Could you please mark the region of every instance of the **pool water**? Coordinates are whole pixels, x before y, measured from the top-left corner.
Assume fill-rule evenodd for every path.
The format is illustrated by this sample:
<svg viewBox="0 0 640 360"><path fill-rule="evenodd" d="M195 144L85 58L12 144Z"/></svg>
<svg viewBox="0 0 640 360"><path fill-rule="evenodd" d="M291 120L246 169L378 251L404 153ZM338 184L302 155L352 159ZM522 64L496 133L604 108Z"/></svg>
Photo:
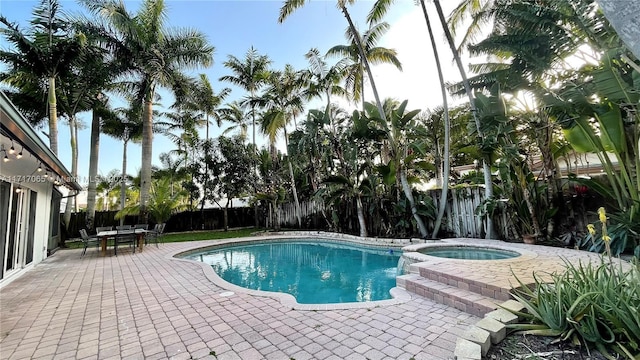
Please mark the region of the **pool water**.
<svg viewBox="0 0 640 360"><path fill-rule="evenodd" d="M236 285L250 289L288 293L294 296L299 304L317 304L374 301L392 298L388 291L396 285L397 263L402 252L383 249L314 241L292 241L265 243L219 248L189 255L184 258L201 261L211 265L216 273L225 280Z"/></svg>
<svg viewBox="0 0 640 360"><path fill-rule="evenodd" d="M520 254L516 252L506 250L485 248L469 246L460 246L454 247L438 247L426 248L419 250L419 252L428 255L438 257L454 259L475 260L498 260L514 258L520 256Z"/></svg>

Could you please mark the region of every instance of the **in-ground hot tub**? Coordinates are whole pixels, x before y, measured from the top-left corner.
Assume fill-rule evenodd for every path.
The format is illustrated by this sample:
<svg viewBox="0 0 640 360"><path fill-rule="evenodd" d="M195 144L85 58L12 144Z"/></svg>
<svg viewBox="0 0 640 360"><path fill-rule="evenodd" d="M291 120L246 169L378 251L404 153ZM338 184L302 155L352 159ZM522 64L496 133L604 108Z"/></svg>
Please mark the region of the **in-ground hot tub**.
<svg viewBox="0 0 640 360"><path fill-rule="evenodd" d="M515 258L521 255L520 253L508 250L494 248L473 246L457 246L454 245L450 246L440 246L426 247L418 250L419 253L426 255L444 258L467 260L499 260Z"/></svg>
<svg viewBox="0 0 640 360"><path fill-rule="evenodd" d="M435 261L490 261L505 262L520 261L531 257L531 252L519 249L508 249L502 242L495 241L495 244L469 244L463 243L458 239L445 239L437 243L433 243L410 245L403 248L403 253L398 265L398 274L409 274L411 265L416 263L425 262L431 263Z"/></svg>

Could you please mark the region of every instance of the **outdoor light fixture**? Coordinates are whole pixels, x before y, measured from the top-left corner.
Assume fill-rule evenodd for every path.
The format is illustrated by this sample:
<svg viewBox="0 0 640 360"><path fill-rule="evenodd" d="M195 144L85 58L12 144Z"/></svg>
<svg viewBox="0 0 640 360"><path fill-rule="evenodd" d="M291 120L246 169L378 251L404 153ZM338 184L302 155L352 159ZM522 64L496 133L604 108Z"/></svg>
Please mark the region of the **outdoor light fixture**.
<svg viewBox="0 0 640 360"><path fill-rule="evenodd" d="M21 150L16 156L17 159L21 159L23 156L23 148L22 146Z"/></svg>
<svg viewBox="0 0 640 360"><path fill-rule="evenodd" d="M39 165L37 169L38 172L42 172L43 168L42 170L42 166L40 162Z"/></svg>
<svg viewBox="0 0 640 360"><path fill-rule="evenodd" d="M10 160L7 155L7 151L4 147L3 145L0 149L0 152L4 152L5 154L3 158L3 162L8 162Z"/></svg>
<svg viewBox="0 0 640 360"><path fill-rule="evenodd" d="M15 152L14 143L13 145L13 140L11 140L11 147L9 151L9 154L14 154Z"/></svg>

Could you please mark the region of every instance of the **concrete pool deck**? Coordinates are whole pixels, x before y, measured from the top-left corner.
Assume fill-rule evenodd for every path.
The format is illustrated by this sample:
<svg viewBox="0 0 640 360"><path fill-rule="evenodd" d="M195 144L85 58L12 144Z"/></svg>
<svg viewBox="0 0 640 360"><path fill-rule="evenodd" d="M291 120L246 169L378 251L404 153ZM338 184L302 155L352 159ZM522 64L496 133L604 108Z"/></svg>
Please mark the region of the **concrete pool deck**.
<svg viewBox="0 0 640 360"><path fill-rule="evenodd" d="M87 255L81 257L81 249L59 251L20 277L0 289L0 358L9 359L297 359L452 359L457 337L480 318L414 294L393 304L370 303L367 307L321 310L297 310L276 298L237 291L228 297L229 288L220 286L210 279L213 270L195 262L173 259L171 255L195 248L217 244L220 240L161 244L158 248L148 245L141 254L124 248L117 257L110 254L103 258L97 249L88 249ZM540 266L540 259L532 259L530 264L523 262L523 271L528 272ZM593 254L576 252L575 259L591 259ZM545 255L553 256L553 251L540 246ZM537 246L527 246L531 251L538 252Z"/></svg>

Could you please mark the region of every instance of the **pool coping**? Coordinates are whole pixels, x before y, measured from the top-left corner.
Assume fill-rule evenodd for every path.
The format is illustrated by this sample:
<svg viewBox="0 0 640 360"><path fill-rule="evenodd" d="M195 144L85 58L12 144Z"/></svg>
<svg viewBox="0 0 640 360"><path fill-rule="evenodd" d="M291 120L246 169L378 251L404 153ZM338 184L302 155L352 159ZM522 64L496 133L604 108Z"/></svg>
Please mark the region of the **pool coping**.
<svg viewBox="0 0 640 360"><path fill-rule="evenodd" d="M348 235L323 232L304 232L296 231L292 232L272 233L256 236L218 240L214 244L204 245L200 242L194 242L193 246L167 254L165 258L177 261L182 261L197 264L201 267L206 278L215 285L235 293L271 298L277 300L283 305L294 310L313 311L359 309L380 307L401 304L409 301L414 297L410 292L396 286L390 290L392 299L374 301L322 304L299 304L292 294L249 289L230 283L218 276L211 266L202 262L178 257L199 251L228 245L254 243L262 243L290 239L307 239L311 237L320 238L334 242L349 244L366 245L372 247L392 247L400 250L404 245L417 241L406 239L392 239L364 238ZM229 296L226 291L219 294L219 296Z"/></svg>

